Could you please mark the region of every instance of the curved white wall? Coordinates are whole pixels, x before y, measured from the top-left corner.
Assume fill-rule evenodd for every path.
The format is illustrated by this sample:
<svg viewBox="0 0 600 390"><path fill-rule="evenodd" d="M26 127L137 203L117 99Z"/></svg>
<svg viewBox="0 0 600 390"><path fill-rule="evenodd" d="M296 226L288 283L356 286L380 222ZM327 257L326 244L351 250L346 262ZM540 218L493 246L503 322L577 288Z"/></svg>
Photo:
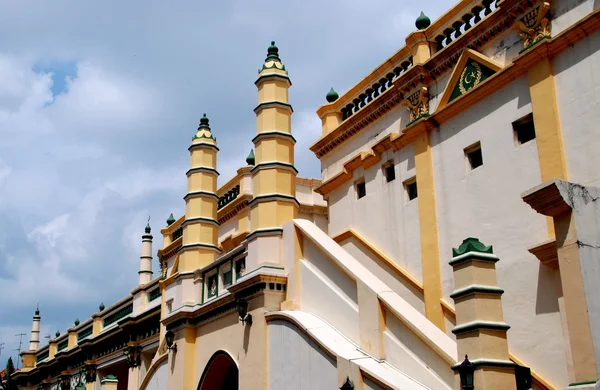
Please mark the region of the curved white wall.
<svg viewBox="0 0 600 390"><path fill-rule="evenodd" d="M325 352L298 327L284 320L273 320L268 323L268 390L302 390L307 389L316 390L335 389L339 387L337 383L337 368L336 361Z"/></svg>
<svg viewBox="0 0 600 390"><path fill-rule="evenodd" d="M168 372L167 368L168 360L164 360L152 374L152 378L148 381L146 386L144 390L165 390L168 388L167 385Z"/></svg>

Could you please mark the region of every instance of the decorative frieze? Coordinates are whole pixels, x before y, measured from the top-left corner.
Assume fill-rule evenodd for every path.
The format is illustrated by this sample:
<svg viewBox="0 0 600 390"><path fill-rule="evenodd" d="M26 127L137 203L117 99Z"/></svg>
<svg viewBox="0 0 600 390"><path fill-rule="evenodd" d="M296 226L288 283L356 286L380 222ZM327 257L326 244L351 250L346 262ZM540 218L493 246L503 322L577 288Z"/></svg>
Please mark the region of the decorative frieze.
<svg viewBox="0 0 600 390"><path fill-rule="evenodd" d="M548 13L550 6L550 2L543 2L539 7L535 8L526 14L520 19L516 21L516 26L520 31L520 35L523 40L524 46L526 48L542 39L551 36L551 26Z"/></svg>
<svg viewBox="0 0 600 390"><path fill-rule="evenodd" d="M402 100L401 104L407 108L409 112L411 122L416 120L424 116L429 116L429 104L428 87L422 87L421 89L413 93L406 98Z"/></svg>

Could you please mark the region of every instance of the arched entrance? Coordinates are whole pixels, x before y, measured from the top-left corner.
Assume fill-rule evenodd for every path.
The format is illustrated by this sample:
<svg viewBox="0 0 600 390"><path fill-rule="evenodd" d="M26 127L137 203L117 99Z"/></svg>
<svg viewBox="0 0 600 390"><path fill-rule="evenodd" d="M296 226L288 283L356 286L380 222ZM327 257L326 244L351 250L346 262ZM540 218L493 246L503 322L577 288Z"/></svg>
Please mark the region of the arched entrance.
<svg viewBox="0 0 600 390"><path fill-rule="evenodd" d="M205 368L199 383L198 390L238 390L239 373L237 365L230 356L230 355L223 351L217 351L210 359Z"/></svg>

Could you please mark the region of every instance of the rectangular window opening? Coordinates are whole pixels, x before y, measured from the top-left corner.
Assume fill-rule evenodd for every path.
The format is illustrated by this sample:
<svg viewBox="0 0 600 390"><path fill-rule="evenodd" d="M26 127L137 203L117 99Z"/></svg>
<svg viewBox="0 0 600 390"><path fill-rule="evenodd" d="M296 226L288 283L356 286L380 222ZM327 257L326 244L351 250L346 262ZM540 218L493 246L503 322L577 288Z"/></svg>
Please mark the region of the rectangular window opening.
<svg viewBox="0 0 600 390"><path fill-rule="evenodd" d="M394 162L389 162L383 166L384 176L385 174L386 182L388 183L395 180L396 177L395 172L395 167L393 163Z"/></svg>
<svg viewBox="0 0 600 390"><path fill-rule="evenodd" d="M535 128L532 113L531 113L523 117L512 123L515 139L517 145L521 145L530 141L536 138Z"/></svg>
<svg viewBox="0 0 600 390"><path fill-rule="evenodd" d="M418 193L417 186L416 177L412 177L414 178L409 179L404 182L405 194L406 192L406 198L407 202L412 200L418 197Z"/></svg>
<svg viewBox="0 0 600 390"><path fill-rule="evenodd" d="M366 196L366 185L363 179L362 181L360 181L355 184L357 196L357 199L364 198L362 197Z"/></svg>
<svg viewBox="0 0 600 390"><path fill-rule="evenodd" d="M483 165L482 151L480 141L464 149L464 151L467 161L469 170L473 170Z"/></svg>

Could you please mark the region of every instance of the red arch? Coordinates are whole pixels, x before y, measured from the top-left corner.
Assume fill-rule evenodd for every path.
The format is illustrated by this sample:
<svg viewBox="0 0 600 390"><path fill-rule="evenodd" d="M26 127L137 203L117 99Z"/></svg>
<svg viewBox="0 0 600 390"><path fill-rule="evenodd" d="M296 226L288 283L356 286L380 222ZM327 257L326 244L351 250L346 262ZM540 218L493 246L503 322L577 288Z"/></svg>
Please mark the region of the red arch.
<svg viewBox="0 0 600 390"><path fill-rule="evenodd" d="M239 371L237 365L228 353L221 351L217 351L210 359L207 364L202 375L198 386L198 390L238 390L239 376Z"/></svg>

